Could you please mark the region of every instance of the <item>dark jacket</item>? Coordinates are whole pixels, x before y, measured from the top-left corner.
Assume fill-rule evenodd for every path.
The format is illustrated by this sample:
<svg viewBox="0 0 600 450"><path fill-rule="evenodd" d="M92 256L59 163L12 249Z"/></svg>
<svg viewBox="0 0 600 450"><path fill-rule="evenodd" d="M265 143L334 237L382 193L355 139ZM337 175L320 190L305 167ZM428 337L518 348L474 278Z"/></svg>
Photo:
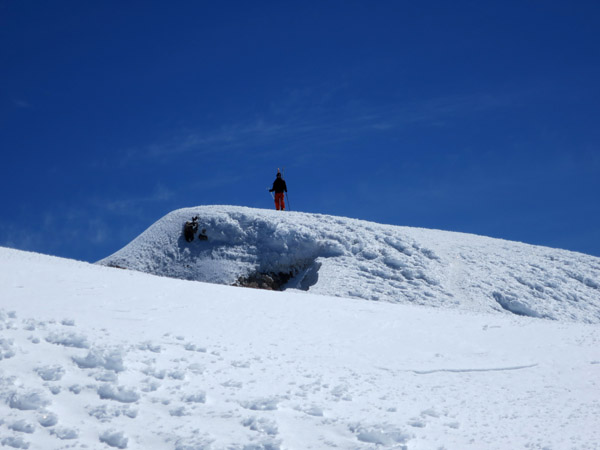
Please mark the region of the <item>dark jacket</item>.
<svg viewBox="0 0 600 450"><path fill-rule="evenodd" d="M278 178L274 181L272 189L268 191L271 192L275 191L275 193L280 193L287 192L287 187L285 182L282 178Z"/></svg>

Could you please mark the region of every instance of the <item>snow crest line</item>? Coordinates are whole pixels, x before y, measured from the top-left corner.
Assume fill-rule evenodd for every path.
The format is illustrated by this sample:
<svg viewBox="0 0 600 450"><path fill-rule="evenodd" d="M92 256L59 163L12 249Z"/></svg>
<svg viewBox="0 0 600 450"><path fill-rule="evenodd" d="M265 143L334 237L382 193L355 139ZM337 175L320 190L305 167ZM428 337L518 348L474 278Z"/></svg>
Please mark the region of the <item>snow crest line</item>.
<svg viewBox="0 0 600 450"><path fill-rule="evenodd" d="M482 372L509 371L519 370L532 368L538 366L536 362L535 364L517 366L494 368L488 368L466 369L443 369L421 370L407 370L407 372L411 372L420 375L425 375L442 372L447 373L459 373Z"/></svg>

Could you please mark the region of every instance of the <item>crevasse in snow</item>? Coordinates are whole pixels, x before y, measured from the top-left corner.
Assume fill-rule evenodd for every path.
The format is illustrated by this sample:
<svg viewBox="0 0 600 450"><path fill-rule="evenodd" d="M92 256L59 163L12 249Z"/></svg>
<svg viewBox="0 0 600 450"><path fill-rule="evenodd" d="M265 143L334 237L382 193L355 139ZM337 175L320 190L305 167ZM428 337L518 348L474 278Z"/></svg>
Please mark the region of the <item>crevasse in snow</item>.
<svg viewBox="0 0 600 450"><path fill-rule="evenodd" d="M288 273L293 276L282 288L304 290L311 293L392 302L516 314L549 319L594 323L600 323L600 258L573 252L461 233L387 225L346 218L297 212L285 212L228 206L201 206L173 211L155 223L127 246L98 263L136 270L163 276L230 285L258 273ZM199 216L199 230L206 230L207 240L185 241L182 231L183 224L195 216Z"/></svg>

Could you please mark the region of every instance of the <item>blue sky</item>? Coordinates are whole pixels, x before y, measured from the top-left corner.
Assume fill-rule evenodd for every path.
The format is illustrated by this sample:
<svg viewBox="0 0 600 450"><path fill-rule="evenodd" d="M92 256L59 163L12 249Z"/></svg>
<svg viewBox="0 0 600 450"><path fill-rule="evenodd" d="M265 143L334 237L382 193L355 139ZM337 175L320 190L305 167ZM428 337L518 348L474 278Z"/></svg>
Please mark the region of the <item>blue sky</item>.
<svg viewBox="0 0 600 450"><path fill-rule="evenodd" d="M92 261L116 251L165 214L176 209L209 203L274 208L268 191L278 167L285 167L291 210L339 215L384 223L467 232L600 255L600 2L543 1L253 1L194 2L110 1L24 1L0 1L0 150L2 155L0 245Z"/></svg>

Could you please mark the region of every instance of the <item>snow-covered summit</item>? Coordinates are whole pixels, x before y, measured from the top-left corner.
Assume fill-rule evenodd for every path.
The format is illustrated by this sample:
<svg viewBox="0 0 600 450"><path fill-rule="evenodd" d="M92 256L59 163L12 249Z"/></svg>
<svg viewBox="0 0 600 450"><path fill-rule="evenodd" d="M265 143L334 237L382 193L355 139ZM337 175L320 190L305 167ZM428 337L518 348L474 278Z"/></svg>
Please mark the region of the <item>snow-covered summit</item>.
<svg viewBox="0 0 600 450"><path fill-rule="evenodd" d="M346 218L296 212L284 212L228 206L202 206L173 211L158 221L124 248L98 263L105 265L121 267L164 276L222 284L241 284L258 276L275 277L282 275L286 283L281 288L303 290L318 294L402 303L516 314L564 321L600 323L600 258L578 253L460 233L386 225ZM199 233L205 230L206 240L185 241L182 231L184 224L195 216L199 217Z"/></svg>

